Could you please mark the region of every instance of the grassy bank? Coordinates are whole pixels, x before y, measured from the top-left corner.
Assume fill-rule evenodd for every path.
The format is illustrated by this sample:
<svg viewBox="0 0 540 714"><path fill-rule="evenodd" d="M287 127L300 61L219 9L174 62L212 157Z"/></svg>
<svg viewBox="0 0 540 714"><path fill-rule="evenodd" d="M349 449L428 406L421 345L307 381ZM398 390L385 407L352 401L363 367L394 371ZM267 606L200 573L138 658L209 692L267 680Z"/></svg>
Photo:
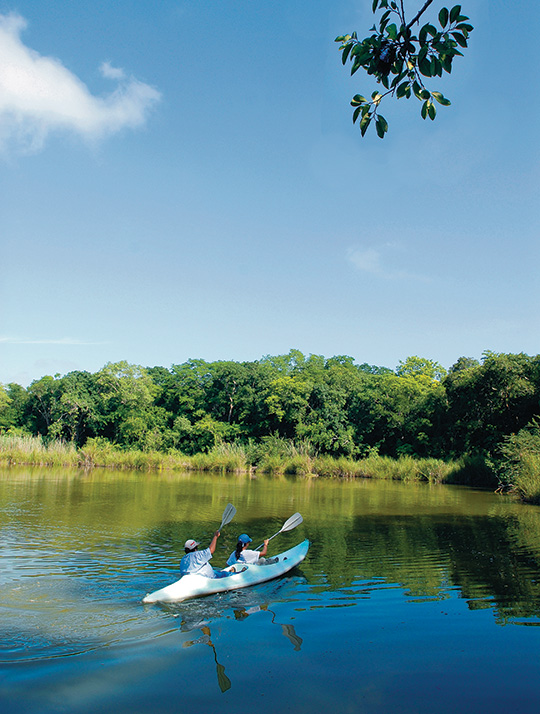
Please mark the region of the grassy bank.
<svg viewBox="0 0 540 714"><path fill-rule="evenodd" d="M405 456L395 459L379 456L357 459L341 457L320 456L312 452L308 444L298 444L270 439L262 444L244 446L231 444L217 446L209 452L189 456L176 451L162 452L147 452L120 449L104 439L91 439L82 449L60 442L45 443L40 437L2 435L0 439L0 466L21 465L85 468L103 468L148 471L165 470L192 470L242 473L256 471L270 475L292 475L337 478L366 478L436 483L466 483L474 485L497 485L485 474L480 479L481 465L465 461L451 462L435 459L421 459Z"/></svg>

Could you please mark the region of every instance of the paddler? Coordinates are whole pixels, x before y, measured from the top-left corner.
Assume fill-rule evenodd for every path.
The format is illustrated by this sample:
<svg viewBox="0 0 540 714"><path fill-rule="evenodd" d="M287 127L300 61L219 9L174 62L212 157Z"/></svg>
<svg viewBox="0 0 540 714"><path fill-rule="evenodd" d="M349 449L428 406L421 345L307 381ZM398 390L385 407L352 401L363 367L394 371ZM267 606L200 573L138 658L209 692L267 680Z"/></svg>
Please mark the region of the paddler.
<svg viewBox="0 0 540 714"><path fill-rule="evenodd" d="M269 539L264 540L264 544L261 551L251 550L247 547L253 540L245 533L239 536L236 548L227 560L227 565L230 566L234 565L238 562L248 563L256 563L261 557L266 556Z"/></svg>
<svg viewBox="0 0 540 714"><path fill-rule="evenodd" d="M221 574L221 572L217 573L212 567L209 562L215 551L217 540L220 536L220 532L218 529L214 534L208 548L199 551L197 547L201 544L193 539L188 539L185 543L185 554L180 562L180 571L181 575L190 574L196 574L211 578L228 576L230 573Z"/></svg>

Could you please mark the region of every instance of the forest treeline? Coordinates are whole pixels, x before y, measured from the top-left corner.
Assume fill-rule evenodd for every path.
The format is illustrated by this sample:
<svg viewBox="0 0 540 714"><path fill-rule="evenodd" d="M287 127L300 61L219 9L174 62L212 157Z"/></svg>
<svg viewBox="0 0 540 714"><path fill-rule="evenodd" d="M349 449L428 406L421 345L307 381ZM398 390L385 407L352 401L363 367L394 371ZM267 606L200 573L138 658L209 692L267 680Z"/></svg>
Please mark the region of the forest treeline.
<svg viewBox="0 0 540 714"><path fill-rule="evenodd" d="M74 371L62 376L44 376L25 388L13 383L0 387L0 429L3 433L40 436L45 440L61 440L82 448L88 443L111 443L123 449L157 452L177 451L187 455L208 452L223 443L251 447L280 440L302 445L320 455L358 459L375 456L430 458L448 460L469 457L480 459L497 474L501 483L510 483L525 461L532 475L538 472L540 435L537 419L540 413L540 356L486 352L481 361L462 357L447 371L433 360L414 356L406 359L394 369L356 363L353 357L308 355L292 349L288 354L248 362L192 360L170 367L140 367L126 362L110 363L95 373Z"/></svg>

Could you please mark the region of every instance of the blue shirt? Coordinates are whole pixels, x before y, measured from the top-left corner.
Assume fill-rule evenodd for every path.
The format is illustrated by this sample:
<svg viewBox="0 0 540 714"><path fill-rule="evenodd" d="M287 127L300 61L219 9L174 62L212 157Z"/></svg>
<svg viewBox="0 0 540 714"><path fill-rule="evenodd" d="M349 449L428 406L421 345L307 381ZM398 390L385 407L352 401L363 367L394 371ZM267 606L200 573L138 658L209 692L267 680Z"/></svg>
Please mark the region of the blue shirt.
<svg viewBox="0 0 540 714"><path fill-rule="evenodd" d="M180 575L191 574L195 573L207 577L212 578L216 577L214 571L208 561L213 557L209 547L201 551L197 550L186 554L180 561Z"/></svg>

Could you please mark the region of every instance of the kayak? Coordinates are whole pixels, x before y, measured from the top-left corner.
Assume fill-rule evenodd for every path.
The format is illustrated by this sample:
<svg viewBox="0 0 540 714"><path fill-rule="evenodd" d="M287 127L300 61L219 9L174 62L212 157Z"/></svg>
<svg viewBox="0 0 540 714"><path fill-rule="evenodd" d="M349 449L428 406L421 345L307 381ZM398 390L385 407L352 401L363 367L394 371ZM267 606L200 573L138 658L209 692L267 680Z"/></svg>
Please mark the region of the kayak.
<svg viewBox="0 0 540 714"><path fill-rule="evenodd" d="M188 599L243 588L265 582L278 577L288 572L301 562L306 556L310 545L307 539L294 547L278 555L253 564L237 563L234 568L242 567L241 572L233 572L231 567L216 571L220 576L215 578L211 578L196 574L186 574L177 581L161 589L146 595L143 599L143 603L168 602L177 602ZM231 572L232 574L224 577L222 573Z"/></svg>

